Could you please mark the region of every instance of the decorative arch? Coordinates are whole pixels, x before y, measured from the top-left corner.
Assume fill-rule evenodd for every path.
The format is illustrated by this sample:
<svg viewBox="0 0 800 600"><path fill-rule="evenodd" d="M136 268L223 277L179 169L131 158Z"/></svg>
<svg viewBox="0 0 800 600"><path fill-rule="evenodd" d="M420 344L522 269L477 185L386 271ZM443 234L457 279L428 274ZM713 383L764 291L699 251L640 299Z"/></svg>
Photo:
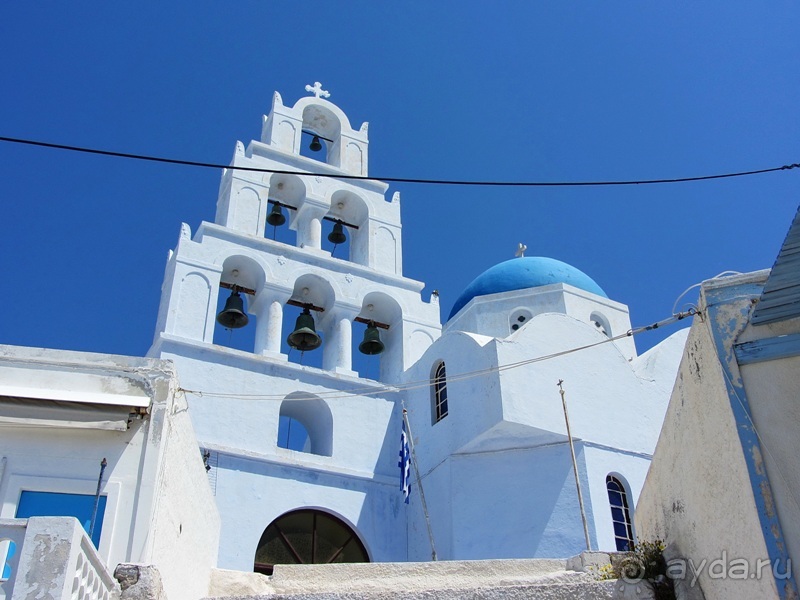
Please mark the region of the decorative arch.
<svg viewBox="0 0 800 600"><path fill-rule="evenodd" d="M513 310L509 315L509 331L512 333L518 330L532 318L532 314L530 310L524 307L520 307Z"/></svg>
<svg viewBox="0 0 800 600"><path fill-rule="evenodd" d="M298 208L307 195L307 189L305 184L299 176L283 173L277 173L270 176L269 181L269 198L286 204Z"/></svg>
<svg viewBox="0 0 800 600"><path fill-rule="evenodd" d="M366 547L355 530L341 519L327 512L314 509L301 509L286 513L276 519L264 530L257 547L254 560L254 572L271 575L276 564L306 564L359 563L370 562Z"/></svg>
<svg viewBox="0 0 800 600"><path fill-rule="evenodd" d="M398 273L398 245L397 240L393 232L386 227L382 226L376 229L375 240L375 267L392 273Z"/></svg>
<svg viewBox="0 0 800 600"><path fill-rule="evenodd" d="M325 401L317 397L301 393L292 393L282 401L280 408L277 446L284 448L324 456L332 456L333 440L333 422L331 410ZM299 435L296 428L293 436L292 429L293 424L299 425L305 435Z"/></svg>
<svg viewBox="0 0 800 600"><path fill-rule="evenodd" d="M256 335L258 329L256 312L252 307L257 293L266 285L267 272L261 261L245 254L237 252L220 255L217 261L222 263L217 289L214 294L217 317L223 310L242 310L247 316L246 322L227 330L216 318L213 322L213 340L215 344L247 352L254 352Z"/></svg>
<svg viewBox="0 0 800 600"><path fill-rule="evenodd" d="M208 314L211 305L212 285L207 276L199 271L193 271L184 275L181 281L177 304L176 317L170 332L188 338L206 341L209 335L207 330Z"/></svg>
<svg viewBox="0 0 800 600"><path fill-rule="evenodd" d="M347 227L349 250L349 261L368 266L369 248L369 234L368 227L369 211L366 201L359 195L348 190L335 190L328 199L330 203L330 212L326 215L329 219L340 220L345 223L359 228Z"/></svg>
<svg viewBox="0 0 800 600"><path fill-rule="evenodd" d="M379 329L381 339L385 346L384 350L380 355L380 381L394 381L402 371L403 367L404 347L406 341L403 330L403 309L397 300L385 292L373 290L366 293L361 302L361 309L358 316L364 320L389 325L388 329ZM354 335L355 341L360 340L360 335Z"/></svg>
<svg viewBox="0 0 800 600"><path fill-rule="evenodd" d="M302 110L302 122L304 128L313 126L318 127L317 133L325 135L331 139L337 139L342 131L353 131L349 119L343 111L333 103L313 97L303 97L298 100L293 107L293 111Z"/></svg>
<svg viewBox="0 0 800 600"><path fill-rule="evenodd" d="M229 254L222 262L222 271L220 277L221 282L238 285L243 288L251 289L257 292L263 287L267 279L267 268L258 260L244 254Z"/></svg>
<svg viewBox="0 0 800 600"><path fill-rule="evenodd" d="M634 547L634 540L632 526L632 522L628 490L623 478L619 475L613 473L606 476L606 486L608 495L612 518L616 548L619 551L631 551Z"/></svg>
<svg viewBox="0 0 800 600"><path fill-rule="evenodd" d="M295 280L293 286L292 299L299 302L310 303L323 308L328 309L332 307L337 297L342 297L341 291L338 287L334 287L335 283L321 275L315 273L307 272L298 276Z"/></svg>
<svg viewBox="0 0 800 600"><path fill-rule="evenodd" d="M613 333L611 328L610 323L607 317L598 311L593 311L590 316L590 321L595 328L602 333L608 337L612 337Z"/></svg>

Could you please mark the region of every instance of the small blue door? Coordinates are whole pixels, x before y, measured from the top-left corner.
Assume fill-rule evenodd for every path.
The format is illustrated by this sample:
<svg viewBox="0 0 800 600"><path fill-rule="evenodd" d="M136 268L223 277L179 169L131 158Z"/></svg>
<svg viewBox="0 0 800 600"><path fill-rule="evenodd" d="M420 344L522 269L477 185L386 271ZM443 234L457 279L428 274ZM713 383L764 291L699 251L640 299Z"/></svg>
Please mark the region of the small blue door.
<svg viewBox="0 0 800 600"><path fill-rule="evenodd" d="M88 534L90 528L95 501L95 496L91 495L28 491L23 490L21 494L20 500L16 513L16 518L23 518L45 516L71 516L77 518ZM106 496L100 496L98 505L94 531L91 537L95 547L98 547L102 529L103 518L107 500Z"/></svg>

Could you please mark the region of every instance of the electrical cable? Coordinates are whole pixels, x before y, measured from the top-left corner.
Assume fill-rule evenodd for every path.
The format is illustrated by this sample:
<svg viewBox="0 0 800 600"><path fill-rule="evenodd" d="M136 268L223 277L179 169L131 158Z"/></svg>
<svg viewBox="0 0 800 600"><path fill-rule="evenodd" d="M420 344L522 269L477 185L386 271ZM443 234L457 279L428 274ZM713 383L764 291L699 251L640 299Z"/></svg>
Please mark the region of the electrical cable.
<svg viewBox="0 0 800 600"><path fill-rule="evenodd" d="M624 333L582 346L569 349L508 364L495 366L484 369L455 374L448 374L447 379L448 383L470 379L560 357L615 341L647 331L651 331L699 313L695 308L690 309L649 325L632 329ZM432 384L430 378L398 385L361 387L344 392L338 390L311 392L307 392L321 399L337 399L358 396L371 396L394 393L428 387ZM219 393L181 388L185 393L203 397L261 400L284 400L287 394L259 394Z"/></svg>
<svg viewBox="0 0 800 600"><path fill-rule="evenodd" d="M222 164L162 157L104 150L24 139L0 136L0 141L68 151L178 165L244 171L332 178L350 180L382 181L396 183L462 186L527 187L575 187L641 185L690 182L730 178L755 175L800 168L800 163L787 164L783 166L728 173L687 177L638 180L586 181L497 181L455 180L366 176L341 173L335 174L227 165Z"/></svg>

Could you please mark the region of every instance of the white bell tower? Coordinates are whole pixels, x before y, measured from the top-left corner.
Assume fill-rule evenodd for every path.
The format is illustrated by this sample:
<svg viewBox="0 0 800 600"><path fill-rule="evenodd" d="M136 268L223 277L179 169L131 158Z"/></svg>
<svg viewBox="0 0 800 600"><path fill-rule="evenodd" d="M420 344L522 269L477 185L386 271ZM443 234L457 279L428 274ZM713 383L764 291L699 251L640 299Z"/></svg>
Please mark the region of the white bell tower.
<svg viewBox="0 0 800 600"><path fill-rule="evenodd" d="M400 403L406 394L394 386L441 334L438 296L422 301L423 283L403 277L399 193L386 199L387 184L368 178L368 139L366 122L357 131L318 83L306 89L312 94L287 107L276 92L269 115L264 118L260 141L237 142L231 165L223 171L214 223L203 222L192 236L189 226L183 223L177 246L168 256L155 337L149 354L174 361L222 518L219 567L238 570L267 569L270 561L269 526L283 518L313 514L313 522L333 519L357 541L342 551L364 550L352 560L397 561L407 560L406 512L399 486L396 434L402 429ZM237 332L254 331L252 348L231 348L215 342L214 333L226 324ZM370 378L359 376L352 354L365 349L369 368ZM311 141L316 152L310 157L300 143ZM298 310L308 311L303 325L294 322ZM303 356L312 353L321 358L311 367ZM218 320L218 302L232 291ZM282 237L273 236L274 227L281 227Z"/></svg>
<svg viewBox="0 0 800 600"><path fill-rule="evenodd" d="M183 225L178 246L169 259L154 345L156 353L161 339L211 343L215 326L217 288L235 286L246 294L248 311L257 317L254 354L282 361L283 308L287 303L308 306L322 337L323 370L352 375L353 322L377 322L385 349L381 356L380 380L394 382L440 334L438 299L423 303L420 293L424 284L402 277L402 247L399 192L386 201L387 184L367 178L368 154L367 122L355 131L341 109L324 98L330 95L318 83L306 89L313 94L288 107L276 91L270 112L263 120L261 140L245 146L237 141L231 167L223 171L214 224L203 222L192 239L187 225ZM349 257L339 259L323 248L323 221L339 224L349 241ZM266 238L270 211L278 211L288 219L288 227L297 233L295 247ZM320 145L320 160L300 155L301 141L305 133Z"/></svg>

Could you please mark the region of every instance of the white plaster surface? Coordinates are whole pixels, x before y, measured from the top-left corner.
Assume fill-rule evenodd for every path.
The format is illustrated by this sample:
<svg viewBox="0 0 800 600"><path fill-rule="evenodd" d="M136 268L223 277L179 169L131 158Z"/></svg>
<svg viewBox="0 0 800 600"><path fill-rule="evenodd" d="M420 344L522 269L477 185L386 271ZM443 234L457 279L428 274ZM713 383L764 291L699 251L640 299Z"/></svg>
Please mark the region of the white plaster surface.
<svg viewBox="0 0 800 600"><path fill-rule="evenodd" d="M455 561L416 563L352 564L278 566L271 577L218 570L214 572L211 591L212 597L276 596L298 598L461 598L465 597L486 598L599 599L611 598L613 581L597 582L590 575L566 570L565 561L549 560L491 560L487 561Z"/></svg>
<svg viewBox="0 0 800 600"><path fill-rule="evenodd" d="M4 466L0 479L0 518L14 518L22 490L95 495L102 458L107 460L101 493L108 497L98 553L110 568L121 562L152 562L170 567L164 570L164 583L172 600L196 598L206 594L210 569L215 566L219 520L188 415L185 398L176 399L177 384L171 364L162 360L4 346L0 347L0 371L26 369L41 375L31 380L31 386L40 391L44 381L58 385L72 380L79 389L104 380L106 394L120 397L102 407L103 415L116 410L114 418L130 425L119 430L84 427L75 415L91 409L82 402L64 402L57 386L53 395L58 403L39 398L0 398L0 409L25 418L23 422L0 422L0 453ZM131 388L149 399L145 414L131 414L141 406L125 404L119 398L129 397Z"/></svg>
<svg viewBox="0 0 800 600"><path fill-rule="evenodd" d="M751 567L768 557L758 517L749 477L718 358L706 322L695 316L653 460L637 505L635 520L638 535L645 540L661 539L675 546L677 553L698 565L721 559L724 553L728 560L745 559ZM774 580L768 567L764 576L745 579L711 578L707 568L700 572L698 581L707 599L731 599L778 598ZM749 302L745 296L738 303Z"/></svg>

